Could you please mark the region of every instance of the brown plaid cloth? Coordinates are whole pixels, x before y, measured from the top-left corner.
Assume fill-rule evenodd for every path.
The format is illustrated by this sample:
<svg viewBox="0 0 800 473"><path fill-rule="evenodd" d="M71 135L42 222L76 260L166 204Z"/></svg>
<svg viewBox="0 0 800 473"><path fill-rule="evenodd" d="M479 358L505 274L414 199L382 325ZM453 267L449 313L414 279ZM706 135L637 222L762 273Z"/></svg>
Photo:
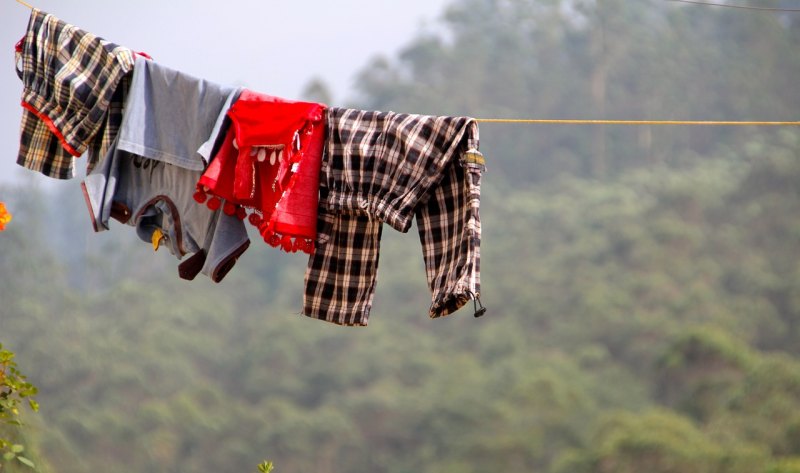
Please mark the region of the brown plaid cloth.
<svg viewBox="0 0 800 473"><path fill-rule="evenodd" d="M407 232L416 214L428 282L434 298L428 314L433 317L445 316L461 307L470 299L479 299L480 222L479 218L480 176L484 169L484 161L478 150L478 127L473 119L465 117L438 117L336 108L328 108L328 139L321 172L318 237L314 254L310 257L305 278L304 315L343 325L367 325L376 283L382 223L387 223L398 231Z"/></svg>
<svg viewBox="0 0 800 473"><path fill-rule="evenodd" d="M119 132L122 122L124 110L124 106L132 81L133 72L132 70L123 76L110 100L109 105L108 112L100 128L93 139L89 142L87 152L86 174L88 175L99 161L104 158Z"/></svg>
<svg viewBox="0 0 800 473"><path fill-rule="evenodd" d="M18 46L16 62L18 74L23 83L20 148L17 161L20 165L54 178L63 179L74 177L74 158L89 150L89 168L107 150L118 128L121 106L120 97L114 95L122 78L132 70L134 63L134 51L106 41L37 9L33 9L25 36ZM117 111L113 114L108 114L111 108Z"/></svg>

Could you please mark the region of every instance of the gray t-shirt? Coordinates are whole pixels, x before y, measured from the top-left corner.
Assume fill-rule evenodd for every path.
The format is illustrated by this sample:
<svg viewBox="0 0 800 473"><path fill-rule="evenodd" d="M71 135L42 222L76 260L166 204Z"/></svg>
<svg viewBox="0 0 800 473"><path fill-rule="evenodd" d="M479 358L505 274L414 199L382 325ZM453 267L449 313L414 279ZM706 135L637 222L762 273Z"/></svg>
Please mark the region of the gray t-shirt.
<svg viewBox="0 0 800 473"><path fill-rule="evenodd" d="M179 265L179 273L183 279L193 279L199 271L216 282L220 282L249 244L244 223L235 216L230 216L219 210L213 211L193 200L195 186L203 171L221 127L226 112L241 91L195 78L138 57L118 137L105 157L85 179L83 187L96 231L107 230L110 216L135 228L142 241L151 243L157 229L163 236L160 243L179 259L194 253Z"/></svg>

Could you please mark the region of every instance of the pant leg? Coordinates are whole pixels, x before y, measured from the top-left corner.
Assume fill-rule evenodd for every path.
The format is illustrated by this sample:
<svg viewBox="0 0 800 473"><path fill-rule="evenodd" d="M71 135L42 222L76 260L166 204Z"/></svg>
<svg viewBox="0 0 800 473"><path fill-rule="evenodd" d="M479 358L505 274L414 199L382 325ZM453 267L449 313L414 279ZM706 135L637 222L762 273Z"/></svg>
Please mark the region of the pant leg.
<svg viewBox="0 0 800 473"><path fill-rule="evenodd" d="M382 226L381 222L362 215L336 214L326 213L320 208L318 237L314 253L310 256L305 276L304 315L342 325L367 326L376 284Z"/></svg>
<svg viewBox="0 0 800 473"><path fill-rule="evenodd" d="M469 300L480 296L480 246L481 230L479 212L481 174L484 168L483 164L454 159L445 172L440 184L432 190L427 201L416 209L417 223L429 287L432 293L432 303L428 314L433 318L447 315L459 309Z"/></svg>

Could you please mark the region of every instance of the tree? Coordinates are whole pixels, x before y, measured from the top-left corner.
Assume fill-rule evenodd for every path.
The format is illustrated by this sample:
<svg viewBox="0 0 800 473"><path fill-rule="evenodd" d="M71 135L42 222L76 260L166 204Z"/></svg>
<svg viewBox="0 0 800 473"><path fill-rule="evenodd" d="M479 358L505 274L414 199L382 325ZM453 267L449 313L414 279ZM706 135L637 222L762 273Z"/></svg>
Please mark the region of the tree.
<svg viewBox="0 0 800 473"><path fill-rule="evenodd" d="M686 418L667 411L652 410L642 414L620 413L609 415L599 426L586 450L569 452L554 466L553 473L636 473L645 471L653 473L680 473L690 471L694 473L713 473L721 471L728 473L750 473L763 470L767 463L768 451L749 445L742 444L731 447L726 447L713 441Z"/></svg>

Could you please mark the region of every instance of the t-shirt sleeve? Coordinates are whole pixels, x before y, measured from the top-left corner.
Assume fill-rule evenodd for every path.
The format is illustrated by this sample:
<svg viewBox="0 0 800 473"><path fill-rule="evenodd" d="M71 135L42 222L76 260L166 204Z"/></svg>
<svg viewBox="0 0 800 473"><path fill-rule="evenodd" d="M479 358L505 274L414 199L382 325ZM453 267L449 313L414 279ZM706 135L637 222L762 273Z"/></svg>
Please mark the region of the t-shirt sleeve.
<svg viewBox="0 0 800 473"><path fill-rule="evenodd" d="M235 216L230 216L219 210L215 224L209 230L213 233L204 249L207 255L204 266L201 272L216 282L220 282L232 268L238 259L246 250L249 246L249 240L244 222Z"/></svg>

